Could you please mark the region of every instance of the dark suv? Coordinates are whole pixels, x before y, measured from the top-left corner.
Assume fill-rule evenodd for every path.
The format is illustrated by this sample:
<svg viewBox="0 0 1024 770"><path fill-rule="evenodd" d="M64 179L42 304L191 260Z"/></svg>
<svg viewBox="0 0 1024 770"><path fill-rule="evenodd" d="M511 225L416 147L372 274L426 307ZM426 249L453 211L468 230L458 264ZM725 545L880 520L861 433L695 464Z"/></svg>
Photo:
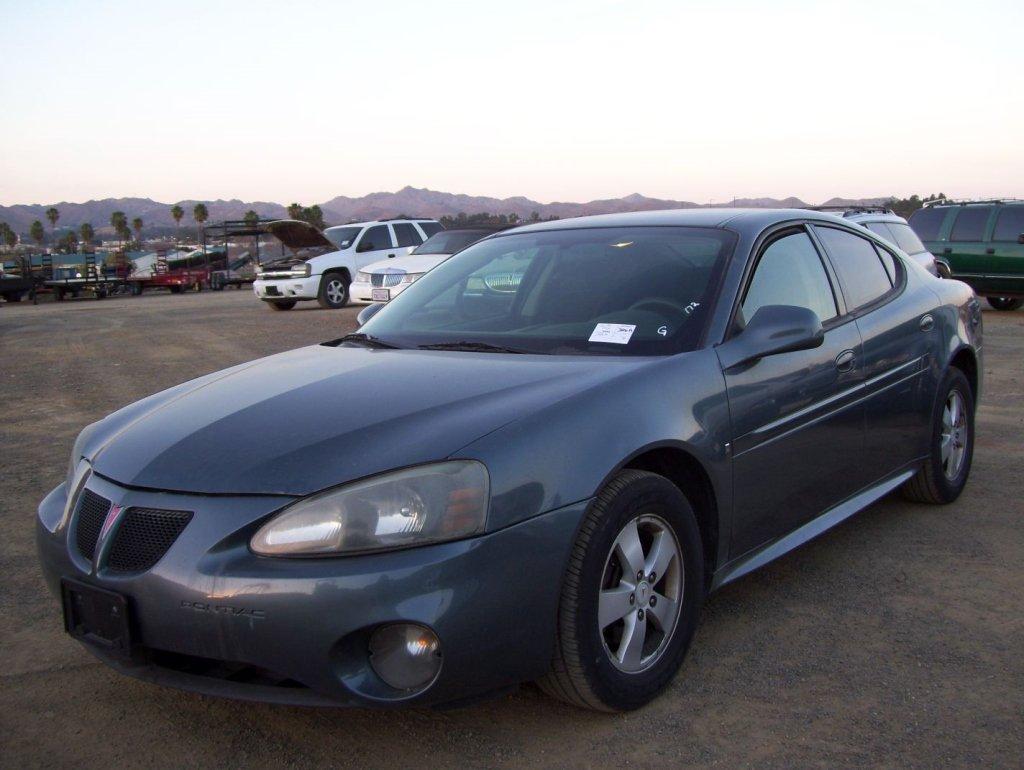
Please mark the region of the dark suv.
<svg viewBox="0 0 1024 770"><path fill-rule="evenodd" d="M1016 310L1024 305L1024 200L1003 199L986 201L960 201L942 200L927 204L911 216L909 223L940 264L942 271L972 286L977 294L987 297L989 304L997 310Z"/></svg>

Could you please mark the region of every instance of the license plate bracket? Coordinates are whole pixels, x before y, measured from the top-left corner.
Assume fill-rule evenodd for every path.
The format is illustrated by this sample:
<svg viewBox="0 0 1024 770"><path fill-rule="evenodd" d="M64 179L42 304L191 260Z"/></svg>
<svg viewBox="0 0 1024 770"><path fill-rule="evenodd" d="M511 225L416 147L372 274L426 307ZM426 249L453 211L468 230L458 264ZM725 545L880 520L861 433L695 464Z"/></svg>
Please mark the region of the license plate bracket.
<svg viewBox="0 0 1024 770"><path fill-rule="evenodd" d="M374 302L388 302L391 298L391 291L387 288L375 288L371 290L371 297Z"/></svg>
<svg viewBox="0 0 1024 770"><path fill-rule="evenodd" d="M128 601L124 595L71 580L63 579L61 585L65 630L74 638L87 642L124 657L131 657L132 640Z"/></svg>

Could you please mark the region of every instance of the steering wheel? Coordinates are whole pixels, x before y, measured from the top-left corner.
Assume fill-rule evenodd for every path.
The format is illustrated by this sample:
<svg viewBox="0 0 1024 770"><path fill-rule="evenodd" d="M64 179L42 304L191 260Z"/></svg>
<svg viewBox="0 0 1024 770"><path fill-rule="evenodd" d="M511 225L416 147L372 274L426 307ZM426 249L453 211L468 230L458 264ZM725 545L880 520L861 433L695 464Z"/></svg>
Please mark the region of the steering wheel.
<svg viewBox="0 0 1024 770"><path fill-rule="evenodd" d="M670 318L677 317L685 320L687 316L684 310L668 300L656 298L649 298L638 301L629 307L628 310L648 310Z"/></svg>

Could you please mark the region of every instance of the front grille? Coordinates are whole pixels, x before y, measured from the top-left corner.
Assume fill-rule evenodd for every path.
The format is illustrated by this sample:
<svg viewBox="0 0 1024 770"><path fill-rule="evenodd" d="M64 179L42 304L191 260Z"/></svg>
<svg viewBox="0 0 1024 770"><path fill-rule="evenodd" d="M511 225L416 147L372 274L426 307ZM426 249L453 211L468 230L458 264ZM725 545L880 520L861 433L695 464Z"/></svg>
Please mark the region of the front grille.
<svg viewBox="0 0 1024 770"><path fill-rule="evenodd" d="M371 285L374 287L390 287L400 284L404 274L400 273L371 273Z"/></svg>
<svg viewBox="0 0 1024 770"><path fill-rule="evenodd" d="M91 561L94 557L96 545L105 519L111 508L111 502L105 498L86 488L82 493L77 507L76 536L76 542L79 552L87 559Z"/></svg>
<svg viewBox="0 0 1024 770"><path fill-rule="evenodd" d="M127 511L114 536L105 565L112 571L123 572L137 572L148 570L158 562L175 541L193 516L193 512L161 510L145 508L132 508Z"/></svg>

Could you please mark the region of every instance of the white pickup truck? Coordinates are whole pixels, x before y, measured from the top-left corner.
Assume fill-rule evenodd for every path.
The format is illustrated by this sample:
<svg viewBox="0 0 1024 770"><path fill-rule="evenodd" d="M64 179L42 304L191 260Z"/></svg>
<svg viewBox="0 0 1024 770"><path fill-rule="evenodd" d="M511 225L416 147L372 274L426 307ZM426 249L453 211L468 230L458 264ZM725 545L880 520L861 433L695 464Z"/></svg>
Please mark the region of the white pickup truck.
<svg viewBox="0 0 1024 770"><path fill-rule="evenodd" d="M276 310L291 310L299 301L316 300L322 307L333 309L344 307L350 300L349 287L358 271L370 263L407 254L431 235L443 229L435 219L393 219L349 224L328 228L322 232L307 223L291 220L282 220L268 224L266 229L296 254L294 259L279 261L258 268L253 288L255 295Z"/></svg>

